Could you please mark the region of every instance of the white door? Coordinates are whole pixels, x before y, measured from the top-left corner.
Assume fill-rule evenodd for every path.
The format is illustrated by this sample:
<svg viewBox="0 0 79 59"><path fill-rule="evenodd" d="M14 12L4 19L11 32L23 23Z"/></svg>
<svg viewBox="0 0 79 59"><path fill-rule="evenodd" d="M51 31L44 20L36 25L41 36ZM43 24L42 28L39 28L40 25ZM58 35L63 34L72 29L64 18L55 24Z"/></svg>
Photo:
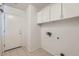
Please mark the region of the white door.
<svg viewBox="0 0 79 59"><path fill-rule="evenodd" d="M20 31L20 27L21 27L19 22L20 18L19 16L10 14L5 14L5 50L11 49L22 45L21 43L20 34L21 34Z"/></svg>

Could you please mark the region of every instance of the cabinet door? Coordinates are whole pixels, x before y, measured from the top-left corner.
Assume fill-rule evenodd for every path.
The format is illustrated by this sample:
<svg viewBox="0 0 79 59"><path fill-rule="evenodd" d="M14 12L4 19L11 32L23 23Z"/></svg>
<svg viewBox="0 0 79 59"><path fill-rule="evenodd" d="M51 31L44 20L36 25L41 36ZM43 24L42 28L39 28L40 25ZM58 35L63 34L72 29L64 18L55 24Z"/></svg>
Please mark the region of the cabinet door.
<svg viewBox="0 0 79 59"><path fill-rule="evenodd" d="M63 16L64 18L68 18L72 17L79 16L79 3L63 3L62 6L63 12Z"/></svg>
<svg viewBox="0 0 79 59"><path fill-rule="evenodd" d="M43 22L49 22L50 21L49 18L49 14L50 8L49 10L49 5L47 6L43 9Z"/></svg>
<svg viewBox="0 0 79 59"><path fill-rule="evenodd" d="M37 13L37 23L42 23L43 21L43 11L41 11Z"/></svg>
<svg viewBox="0 0 79 59"><path fill-rule="evenodd" d="M51 4L50 7L50 17L51 21L60 20L61 18L61 3L54 3L56 4Z"/></svg>

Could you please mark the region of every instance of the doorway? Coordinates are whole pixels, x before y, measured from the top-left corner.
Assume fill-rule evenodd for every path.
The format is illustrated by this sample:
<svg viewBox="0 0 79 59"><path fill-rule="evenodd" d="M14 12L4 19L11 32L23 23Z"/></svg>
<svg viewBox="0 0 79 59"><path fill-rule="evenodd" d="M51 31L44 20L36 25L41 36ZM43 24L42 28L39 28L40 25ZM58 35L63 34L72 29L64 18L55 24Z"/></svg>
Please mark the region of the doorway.
<svg viewBox="0 0 79 59"><path fill-rule="evenodd" d="M22 47L23 45L22 32L22 27L21 29L22 25L22 19L21 15L12 13L9 13L10 12L8 11L7 10L8 13L7 14L4 7L4 5L1 5L0 8L0 55L4 55L6 53L4 52L18 47ZM9 10L11 11L12 11L14 10Z"/></svg>

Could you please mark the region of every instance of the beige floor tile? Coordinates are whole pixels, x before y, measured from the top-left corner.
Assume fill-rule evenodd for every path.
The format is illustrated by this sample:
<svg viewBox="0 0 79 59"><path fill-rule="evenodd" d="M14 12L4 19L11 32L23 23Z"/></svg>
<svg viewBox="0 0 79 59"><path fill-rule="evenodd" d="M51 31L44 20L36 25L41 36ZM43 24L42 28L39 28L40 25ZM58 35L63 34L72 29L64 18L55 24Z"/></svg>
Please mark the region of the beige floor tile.
<svg viewBox="0 0 79 59"><path fill-rule="evenodd" d="M52 55L43 49L41 49L41 48L36 50L32 52L30 52L26 49L22 47L20 48L14 49L6 52L5 51L4 56L52 56Z"/></svg>

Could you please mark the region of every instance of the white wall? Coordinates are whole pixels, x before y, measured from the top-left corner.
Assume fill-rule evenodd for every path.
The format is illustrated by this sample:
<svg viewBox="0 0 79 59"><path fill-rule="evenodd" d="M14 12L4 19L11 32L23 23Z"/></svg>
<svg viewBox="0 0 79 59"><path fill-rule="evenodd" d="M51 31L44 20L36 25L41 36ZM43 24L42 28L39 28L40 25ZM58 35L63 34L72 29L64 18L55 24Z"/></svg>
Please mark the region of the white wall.
<svg viewBox="0 0 79 59"><path fill-rule="evenodd" d="M39 48L40 48L40 26L37 25L37 10L34 6L30 5L29 5L27 9L27 14L28 24L28 28L27 26L28 30L28 37L27 44L27 48L29 51L33 51Z"/></svg>
<svg viewBox="0 0 79 59"><path fill-rule="evenodd" d="M42 43L41 41L42 45L42 48L46 50L52 54L55 55L60 55L60 53L64 53L64 54L69 56L70 55L77 55L75 56L79 55L79 45L78 47L79 43L79 17L75 18L69 19L68 20L66 19L61 21L51 22L53 23L42 24L41 27L41 34L42 40L41 38ZM46 34L46 32L52 32L52 36L50 37L49 38ZM59 41L58 39L57 41L57 37L60 37Z"/></svg>
<svg viewBox="0 0 79 59"><path fill-rule="evenodd" d="M0 10L0 54L1 56L2 48L2 14Z"/></svg>
<svg viewBox="0 0 79 59"><path fill-rule="evenodd" d="M37 9L33 6L31 4L31 18L32 16L31 21L31 46L32 44L31 48L32 46L32 51L37 49L40 48L40 44L41 46L40 41L40 27L41 26L37 25L37 11L36 13Z"/></svg>

